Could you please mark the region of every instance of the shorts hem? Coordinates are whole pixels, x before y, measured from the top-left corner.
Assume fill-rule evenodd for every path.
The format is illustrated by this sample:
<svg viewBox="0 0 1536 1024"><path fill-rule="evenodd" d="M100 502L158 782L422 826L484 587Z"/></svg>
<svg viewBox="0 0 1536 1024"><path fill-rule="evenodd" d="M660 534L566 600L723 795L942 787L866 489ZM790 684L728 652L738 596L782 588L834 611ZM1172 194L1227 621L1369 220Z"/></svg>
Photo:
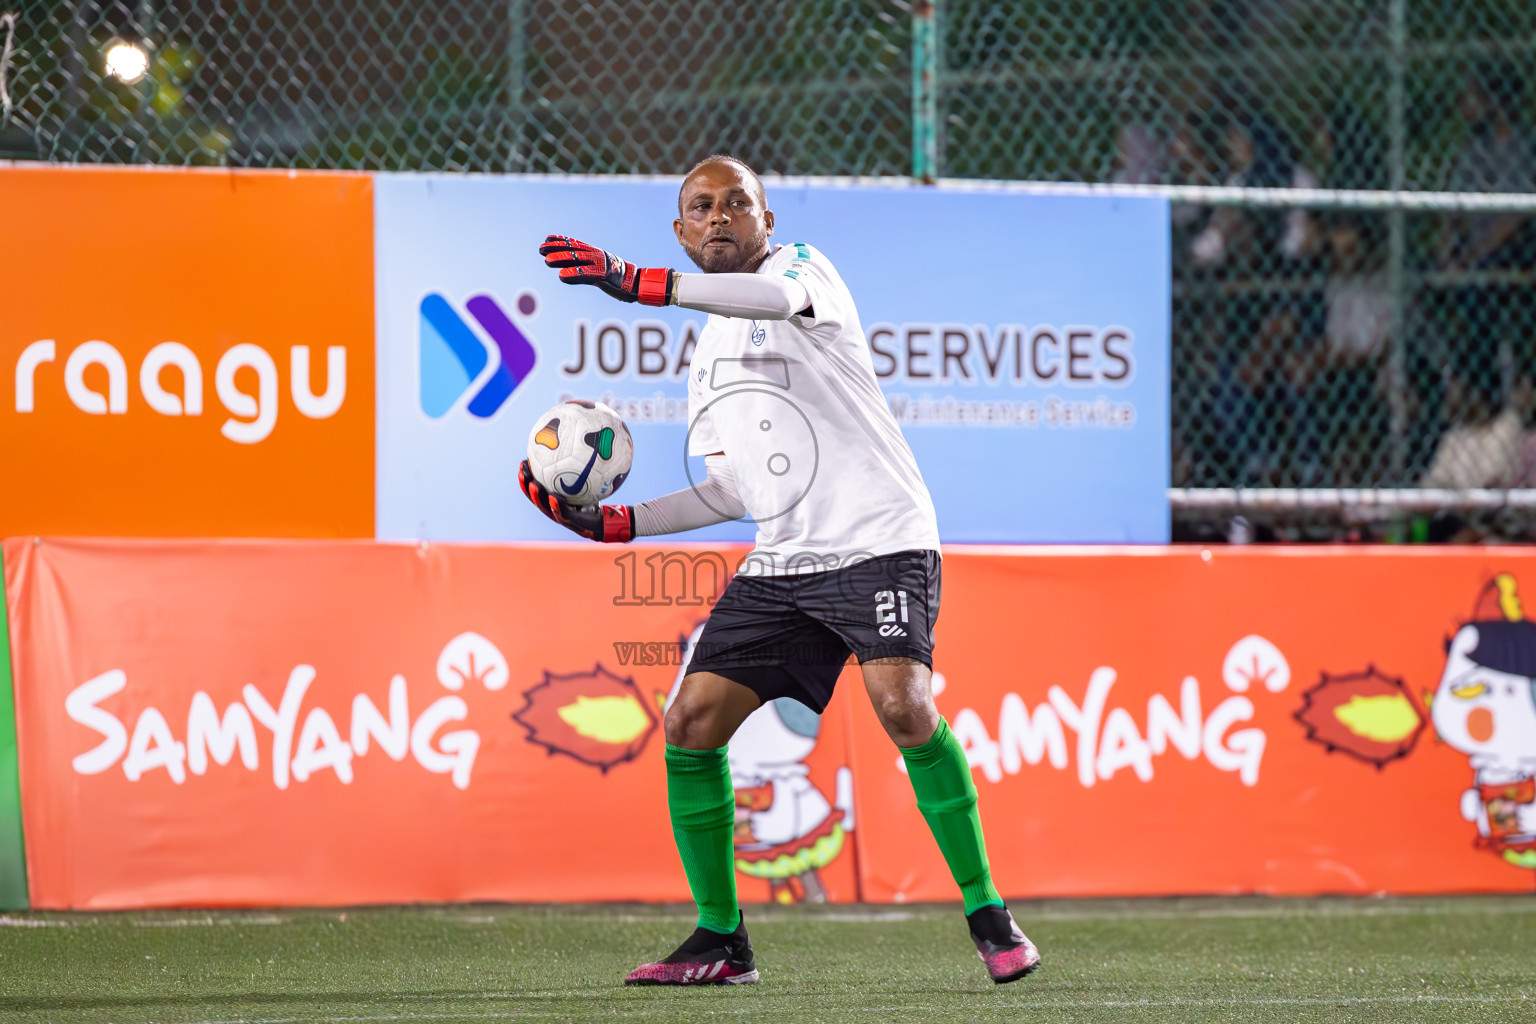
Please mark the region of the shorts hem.
<svg viewBox="0 0 1536 1024"><path fill-rule="evenodd" d="M854 652L858 662L861 666L866 662L886 658L903 658L923 664L931 670L933 666L932 652L920 649L905 648L877 648L862 652Z"/></svg>

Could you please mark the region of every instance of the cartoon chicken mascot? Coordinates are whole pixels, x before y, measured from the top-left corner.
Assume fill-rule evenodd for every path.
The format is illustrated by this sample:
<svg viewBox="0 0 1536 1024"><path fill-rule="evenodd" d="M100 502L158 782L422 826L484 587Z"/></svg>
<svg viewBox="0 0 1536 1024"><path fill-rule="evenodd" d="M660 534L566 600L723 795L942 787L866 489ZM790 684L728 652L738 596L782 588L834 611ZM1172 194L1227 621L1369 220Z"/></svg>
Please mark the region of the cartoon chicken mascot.
<svg viewBox="0 0 1536 1024"><path fill-rule="evenodd" d="M1467 756L1474 773L1473 786L1462 793L1461 814L1478 828L1479 842L1518 867L1536 869L1536 623L1525 618L1513 575L1501 574L1485 586L1472 621L1462 627L1449 642L1446 668L1431 705L1431 719L1440 738Z"/></svg>
<svg viewBox="0 0 1536 1024"><path fill-rule="evenodd" d="M768 882L770 899L777 903L824 902L828 896L817 872L838 858L853 827L852 774L847 766L837 768L835 806L811 780L806 760L815 749L821 725L821 717L791 697L769 701L750 714L729 741L727 757L736 799L735 862L739 872ZM681 669L666 703L674 700L682 678ZM689 640L690 645L698 640L701 625Z"/></svg>

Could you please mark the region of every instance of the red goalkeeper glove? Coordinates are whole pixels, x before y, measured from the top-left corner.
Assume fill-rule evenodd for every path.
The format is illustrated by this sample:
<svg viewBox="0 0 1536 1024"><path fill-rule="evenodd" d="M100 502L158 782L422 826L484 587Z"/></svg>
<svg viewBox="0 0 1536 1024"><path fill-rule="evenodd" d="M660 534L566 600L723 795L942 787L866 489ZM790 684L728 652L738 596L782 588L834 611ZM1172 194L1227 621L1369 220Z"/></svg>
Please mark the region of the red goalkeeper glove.
<svg viewBox="0 0 1536 1024"><path fill-rule="evenodd" d="M544 515L560 525L585 538L599 542L626 543L634 538L634 515L632 506L610 505L581 507L571 505L559 495L550 493L534 476L528 461L524 460L519 467L519 485L521 490Z"/></svg>
<svg viewBox="0 0 1536 1024"><path fill-rule="evenodd" d="M566 236L550 234L539 248L547 266L560 269L560 279L567 284L593 284L620 301L640 303L653 306L666 306L674 299L678 272L667 268L640 268L610 253Z"/></svg>

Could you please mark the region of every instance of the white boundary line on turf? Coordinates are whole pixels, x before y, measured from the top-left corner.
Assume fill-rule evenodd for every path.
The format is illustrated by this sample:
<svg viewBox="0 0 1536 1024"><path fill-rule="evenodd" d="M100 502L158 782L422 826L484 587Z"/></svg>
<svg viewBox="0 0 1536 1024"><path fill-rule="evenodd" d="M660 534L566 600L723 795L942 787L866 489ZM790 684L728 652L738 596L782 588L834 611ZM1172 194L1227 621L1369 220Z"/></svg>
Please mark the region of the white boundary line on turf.
<svg viewBox="0 0 1536 1024"><path fill-rule="evenodd" d="M1117 1007L1195 1005L1276 1005L1392 1002L1397 1003L1430 1002L1468 1003L1487 1002L1536 1002L1536 990L1528 994L1499 996L1482 996L1427 993L1373 996L1303 997L1261 997L1228 999L1216 998L1148 1000L1058 1000L1051 1002L1025 1002L1033 1006L1112 1006ZM536 990L522 993L462 993L451 995L398 993L390 995L388 999L448 1002L456 1000L503 1000L511 1002L539 999L596 999L611 996L611 991L564 991ZM869 1009L903 1009L912 1007L888 1006Z"/></svg>
<svg viewBox="0 0 1536 1024"><path fill-rule="evenodd" d="M132 920L128 922L135 927L152 928L164 928L210 926L229 926L252 925L266 926L288 924L291 919L274 915L252 915L247 917L223 918L211 917Z"/></svg>
<svg viewBox="0 0 1536 1024"><path fill-rule="evenodd" d="M1033 908L1027 903L1015 907L1026 920L1057 922L1108 920L1241 919L1432 916L1467 913L1497 916L1536 914L1536 900L1489 900L1482 905L1401 903L1392 900L1376 904L1343 898L1336 903L1291 905L1281 897L1272 906L1146 909L1129 906L1077 909L1050 906ZM0 928L67 928L118 924L141 928L271 926L304 922L304 918L255 913L245 916L134 919L128 912L101 912L75 919L0 914ZM819 922L864 924L899 923L945 917L953 911L943 907L878 910L835 910L804 916L761 905L754 919L758 926ZM455 924L494 925L519 919L515 908L506 914L455 915L450 908L429 910L429 919ZM695 915L657 913L653 915L619 914L604 919L621 924L662 924L695 920Z"/></svg>
<svg viewBox="0 0 1536 1024"><path fill-rule="evenodd" d="M1412 995L1408 996L1310 997L1262 999L1089 1000L1009 1001L1008 1005L1015 1010L1123 1009L1138 1008L1288 1006L1353 1006L1433 1004L1475 1004L1502 1005L1536 1003L1536 996L1458 996ZM210 1019L187 1024L364 1024L370 1022L470 1019L518 1019L573 1016L569 1010L474 1013L405 1013L382 1015L323 1015L310 1017ZM601 1011L588 1005L580 1009L578 1016L678 1016L676 1003L647 1007L614 1007ZM931 1005L864 1006L843 1008L842 1012L861 1012L871 1014L927 1010ZM734 1005L728 1012L734 1016L757 1014L783 1014L784 1007L776 1005Z"/></svg>
<svg viewBox="0 0 1536 1024"><path fill-rule="evenodd" d="M77 919L18 916L0 913L0 928L69 928L110 924L122 924L142 928L156 928L202 926L240 926L247 925L266 926L287 924L294 919L270 914L256 914L240 917L201 918L137 919L130 917L133 911L94 912L93 916Z"/></svg>
<svg viewBox="0 0 1536 1024"><path fill-rule="evenodd" d="M1455 913L1468 913L1480 915L1524 915L1536 913L1536 901L1511 902L1506 904L1494 904L1469 910L1465 908L1425 906L1406 907L1388 904L1378 907L1328 907L1220 908L1155 911L1124 910L1078 911L1049 909L1032 912L1027 908L1010 907L1019 913L1020 919L1065 922L1077 920L1119 920L1234 919L1396 917L1417 915L1440 916Z"/></svg>
<svg viewBox="0 0 1536 1024"><path fill-rule="evenodd" d="M19 928L71 927L72 923L64 920L22 917L16 917L9 915L0 915L0 927Z"/></svg>

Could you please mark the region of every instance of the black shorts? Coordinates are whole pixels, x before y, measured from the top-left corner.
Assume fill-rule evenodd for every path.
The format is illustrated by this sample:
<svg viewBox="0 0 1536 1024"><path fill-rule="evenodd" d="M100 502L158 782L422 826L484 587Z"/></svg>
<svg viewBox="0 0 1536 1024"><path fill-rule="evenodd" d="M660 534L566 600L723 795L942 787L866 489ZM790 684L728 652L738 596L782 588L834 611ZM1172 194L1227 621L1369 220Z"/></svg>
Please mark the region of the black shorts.
<svg viewBox="0 0 1536 1024"><path fill-rule="evenodd" d="M933 629L940 603L941 559L935 550L880 555L836 570L798 575L733 577L716 603L693 650L687 672L709 671L749 687L765 702L781 697L793 697L821 714L850 653L862 661L903 656L932 666Z"/></svg>

